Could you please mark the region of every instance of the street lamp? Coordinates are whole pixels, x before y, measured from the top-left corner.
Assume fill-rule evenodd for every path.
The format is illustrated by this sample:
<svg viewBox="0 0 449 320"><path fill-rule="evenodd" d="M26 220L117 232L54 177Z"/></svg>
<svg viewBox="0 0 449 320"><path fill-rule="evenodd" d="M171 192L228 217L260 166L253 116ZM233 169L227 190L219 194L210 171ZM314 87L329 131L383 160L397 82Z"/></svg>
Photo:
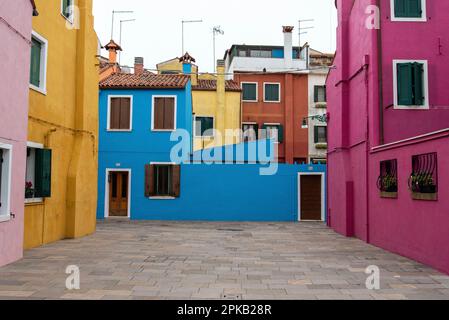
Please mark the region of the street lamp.
<svg viewBox="0 0 449 320"><path fill-rule="evenodd" d="M301 129L308 129L309 127L308 120L314 120L323 123L328 123L329 119L329 114L326 114L322 115L316 115L303 118Z"/></svg>
<svg viewBox="0 0 449 320"><path fill-rule="evenodd" d="M182 20L182 51L181 56L183 56L185 54L184 49L184 24L189 23L201 23L204 21L202 20Z"/></svg>
<svg viewBox="0 0 449 320"><path fill-rule="evenodd" d="M221 28L221 26L215 26L213 29L213 64L215 72L216 72L216 39L216 35L224 35L224 31Z"/></svg>

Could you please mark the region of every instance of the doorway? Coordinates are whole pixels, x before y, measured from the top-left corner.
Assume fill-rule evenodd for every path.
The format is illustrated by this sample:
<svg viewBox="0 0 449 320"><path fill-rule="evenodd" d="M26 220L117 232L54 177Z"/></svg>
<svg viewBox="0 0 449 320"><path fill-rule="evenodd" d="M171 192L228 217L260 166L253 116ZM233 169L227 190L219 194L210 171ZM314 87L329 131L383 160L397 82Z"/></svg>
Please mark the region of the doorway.
<svg viewBox="0 0 449 320"><path fill-rule="evenodd" d="M129 217L129 211L130 189L130 173L127 171L108 171L108 203L107 217Z"/></svg>
<svg viewBox="0 0 449 320"><path fill-rule="evenodd" d="M298 215L299 221L324 221L325 210L324 195L325 190L324 173L309 174L299 173L298 194Z"/></svg>

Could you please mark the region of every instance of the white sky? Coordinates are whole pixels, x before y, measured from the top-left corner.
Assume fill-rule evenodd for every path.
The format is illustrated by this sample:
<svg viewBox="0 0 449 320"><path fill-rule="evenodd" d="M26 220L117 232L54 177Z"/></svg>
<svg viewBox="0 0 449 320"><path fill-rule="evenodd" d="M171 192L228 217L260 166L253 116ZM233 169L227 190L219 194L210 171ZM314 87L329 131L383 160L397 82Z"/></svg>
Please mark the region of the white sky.
<svg viewBox="0 0 449 320"><path fill-rule="evenodd" d="M143 56L145 60L145 67L151 69L158 63L181 55L182 43L181 21L202 19L203 23L185 24L185 48L196 60L201 72L213 71L213 45L212 28L220 25L226 34L217 36L216 45L217 59L222 58L226 50L233 44L283 45L282 25L295 25L294 44L298 44L298 19L314 19L313 22L302 23L304 27L313 25L314 29L306 30L308 33L301 36L301 43L308 41L314 49L327 52L335 52L335 30L337 21L334 0L190 0L94 0L95 28L103 46L110 40L111 34L112 10L135 11L131 14L116 14L114 26L114 39L119 43L120 20L136 19L135 22L123 23L122 36L122 46L124 50L121 57L122 65L133 65L135 56ZM103 55L108 56L103 50Z"/></svg>

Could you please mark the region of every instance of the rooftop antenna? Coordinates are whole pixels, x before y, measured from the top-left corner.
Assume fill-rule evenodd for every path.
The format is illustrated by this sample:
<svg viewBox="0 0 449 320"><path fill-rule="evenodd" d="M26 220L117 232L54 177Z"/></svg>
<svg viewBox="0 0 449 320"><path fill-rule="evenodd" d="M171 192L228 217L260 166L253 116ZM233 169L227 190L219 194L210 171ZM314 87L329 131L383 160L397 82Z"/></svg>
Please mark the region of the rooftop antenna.
<svg viewBox="0 0 449 320"><path fill-rule="evenodd" d="M181 57L185 54L184 47L184 25L187 23L201 23L204 21L202 20L182 20L182 50Z"/></svg>
<svg viewBox="0 0 449 320"><path fill-rule="evenodd" d="M121 11L113 10L112 13L112 17L111 34L111 40L113 40L114 32L114 24L115 14L123 14L134 13L134 11Z"/></svg>
<svg viewBox="0 0 449 320"><path fill-rule="evenodd" d="M119 44L121 47L122 43L122 33L123 23L132 22L136 21L136 19L128 19L126 20L120 20L120 31ZM121 65L121 51L119 51L119 65Z"/></svg>
<svg viewBox="0 0 449 320"><path fill-rule="evenodd" d="M215 73L217 71L216 68L216 35L224 35L224 31L221 28L221 26L217 26L213 27L213 64Z"/></svg>
<svg viewBox="0 0 449 320"><path fill-rule="evenodd" d="M301 45L302 47L301 39L301 35L309 33L306 31L302 31L304 30L313 29L314 27L312 26L302 27L302 23L312 22L315 20L313 19L302 19L304 20L299 20L298 23L299 29L298 27L299 43L299 51L298 53L300 56L301 52Z"/></svg>

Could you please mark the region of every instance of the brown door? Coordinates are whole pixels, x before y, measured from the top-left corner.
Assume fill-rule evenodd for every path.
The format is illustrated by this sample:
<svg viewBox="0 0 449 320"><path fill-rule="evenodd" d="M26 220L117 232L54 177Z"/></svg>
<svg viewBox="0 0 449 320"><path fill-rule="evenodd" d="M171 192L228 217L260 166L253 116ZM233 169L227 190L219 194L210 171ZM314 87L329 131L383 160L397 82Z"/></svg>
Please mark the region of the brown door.
<svg viewBox="0 0 449 320"><path fill-rule="evenodd" d="M322 202L321 195L322 191L321 180L321 175L302 175L300 178L300 185L301 193L300 197L301 205L300 203L301 213L301 220L322 221Z"/></svg>
<svg viewBox="0 0 449 320"><path fill-rule="evenodd" d="M109 217L128 217L128 181L129 176L128 172L110 172L109 179Z"/></svg>

